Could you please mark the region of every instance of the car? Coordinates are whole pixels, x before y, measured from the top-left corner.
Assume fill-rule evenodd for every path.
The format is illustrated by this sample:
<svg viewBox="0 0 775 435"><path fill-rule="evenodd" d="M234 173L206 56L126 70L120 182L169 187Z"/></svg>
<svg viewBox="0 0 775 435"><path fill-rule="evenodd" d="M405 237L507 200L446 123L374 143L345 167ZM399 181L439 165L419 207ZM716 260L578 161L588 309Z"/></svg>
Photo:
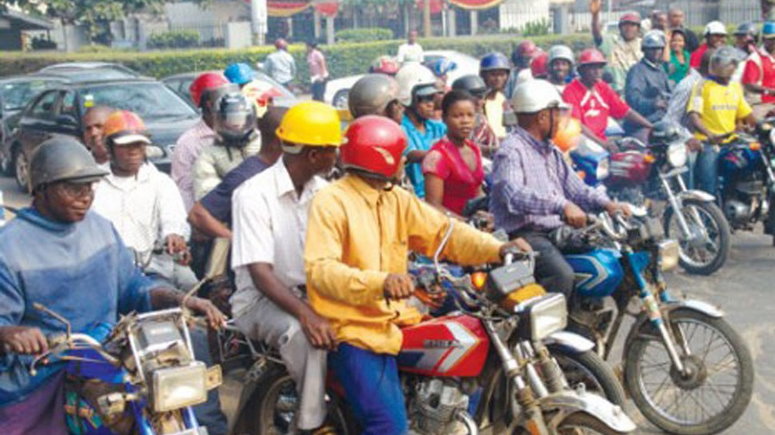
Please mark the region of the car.
<svg viewBox="0 0 775 435"><path fill-rule="evenodd" d="M478 75L479 71L479 61L475 58L469 55L453 50L428 50L424 52L423 64L428 64L443 58L451 60L457 64L457 68L448 74L448 84L450 84L460 77L472 74ZM364 74L331 80L327 83L324 101L339 109L343 109L347 108L347 98L350 89Z"/></svg>
<svg viewBox="0 0 775 435"><path fill-rule="evenodd" d="M20 112L40 92L67 81L67 79L59 76L39 74L31 74L29 75L10 76L0 78L0 144L5 143L10 137L18 121ZM10 174L10 166L7 160L0 158L0 170L6 175Z"/></svg>
<svg viewBox="0 0 775 435"><path fill-rule="evenodd" d="M199 113L188 103L159 81L145 78L71 83L65 83L44 91L25 108L18 122L18 126L2 151L3 158L8 158L13 166L16 180L21 189L29 191L29 176L28 165L32 154L42 142L54 136L70 136L80 139L83 130L82 117L88 108L100 105L134 111L144 120L153 144L147 148L148 158L162 171L169 172L171 155L178 137L200 119Z"/></svg>
<svg viewBox="0 0 775 435"><path fill-rule="evenodd" d="M162 82L179 95L188 101L192 104L189 88L192 82L201 74L206 71L190 72L177 74L165 77L160 80ZM266 83L279 95L273 98L274 104L285 107L289 107L298 101L294 93L264 73L256 70L256 80ZM220 71L211 71L216 72L220 73Z"/></svg>
<svg viewBox="0 0 775 435"><path fill-rule="evenodd" d="M121 64L105 62L67 62L49 65L39 70L38 73L51 74L70 75L79 72L83 73L85 77L87 76L92 77L91 80L103 79L138 78L142 77L141 74ZM99 78L99 74L107 75Z"/></svg>

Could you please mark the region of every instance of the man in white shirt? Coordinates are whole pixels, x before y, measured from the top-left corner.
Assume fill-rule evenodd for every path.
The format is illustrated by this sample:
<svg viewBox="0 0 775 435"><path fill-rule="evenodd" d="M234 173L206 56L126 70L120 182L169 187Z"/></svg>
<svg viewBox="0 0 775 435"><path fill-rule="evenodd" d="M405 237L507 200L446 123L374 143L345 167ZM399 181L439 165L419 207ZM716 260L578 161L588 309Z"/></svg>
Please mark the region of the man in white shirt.
<svg viewBox="0 0 775 435"><path fill-rule="evenodd" d="M105 170L109 170L110 162L110 157L105 143L103 130L105 121L109 115L116 110L106 106L95 106L88 109L85 113L82 120L83 128L82 140L91 153L98 165Z"/></svg>
<svg viewBox="0 0 775 435"><path fill-rule="evenodd" d="M110 220L126 245L133 250L138 264L147 274L181 290L188 290L196 284L197 280L190 268L186 265L189 255L186 241L190 234L185 208L178 188L169 176L159 171L151 164L146 162L145 147L151 143L142 120L134 113L127 111L118 111L108 116L104 124L104 132L108 149L111 155L110 174L96 186L93 210Z"/></svg>
<svg viewBox="0 0 775 435"><path fill-rule="evenodd" d="M408 33L408 42L399 46L397 56L397 61L402 64L409 62L423 62L424 53L421 45L416 42L417 40L418 32L413 30Z"/></svg>
<svg viewBox="0 0 775 435"><path fill-rule="evenodd" d="M233 231L232 264L236 277L236 292L231 298L233 317L238 328L250 338L265 341L277 348L290 374L296 383L300 398L299 414L297 420L298 429L309 432L324 425L326 413L325 396L326 350L336 348L335 335L328 321L314 312L306 300L304 287L306 282L303 256L308 212L314 194L327 184L319 175L329 173L334 165L341 140L340 120L334 107L315 101L306 101L293 106L284 116L276 134L282 141L284 154L280 161L242 184L235 192L233 198Z"/></svg>
<svg viewBox="0 0 775 435"><path fill-rule="evenodd" d="M284 86L287 87L295 77L296 73L296 65L293 57L287 50L287 41L279 37L275 42L276 51L267 56L264 67L266 71L271 77Z"/></svg>

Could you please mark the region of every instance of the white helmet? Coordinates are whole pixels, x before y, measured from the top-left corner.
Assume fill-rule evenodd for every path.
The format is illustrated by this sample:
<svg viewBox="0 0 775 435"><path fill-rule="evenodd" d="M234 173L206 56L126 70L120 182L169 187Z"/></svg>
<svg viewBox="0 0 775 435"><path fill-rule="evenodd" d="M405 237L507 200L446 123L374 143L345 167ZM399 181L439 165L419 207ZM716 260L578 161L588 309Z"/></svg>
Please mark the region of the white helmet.
<svg viewBox="0 0 775 435"><path fill-rule="evenodd" d="M572 67L575 62L573 53L571 48L565 45L556 45L551 47L548 53L549 55L549 65L551 65L554 60L563 59L569 61Z"/></svg>
<svg viewBox="0 0 775 435"><path fill-rule="evenodd" d="M436 78L430 69L418 63L410 63L404 65L398 72L395 78L399 85L398 100L405 106L410 106L412 102L414 92L417 87L430 86L436 87Z"/></svg>
<svg viewBox="0 0 775 435"><path fill-rule="evenodd" d="M726 26L722 22L718 21L712 21L707 23L704 30L704 36L713 35L727 35Z"/></svg>
<svg viewBox="0 0 775 435"><path fill-rule="evenodd" d="M566 109L570 107L565 103L554 85L545 80L538 79L525 82L517 86L512 97L511 104L515 113L535 113L545 109L554 108Z"/></svg>

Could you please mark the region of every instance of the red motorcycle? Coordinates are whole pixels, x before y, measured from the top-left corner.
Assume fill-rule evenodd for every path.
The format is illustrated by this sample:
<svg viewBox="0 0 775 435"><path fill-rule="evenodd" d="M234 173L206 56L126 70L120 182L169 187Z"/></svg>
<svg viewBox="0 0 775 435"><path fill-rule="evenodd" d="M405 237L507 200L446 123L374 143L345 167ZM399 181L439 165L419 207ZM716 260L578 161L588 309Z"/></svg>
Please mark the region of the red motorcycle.
<svg viewBox="0 0 775 435"><path fill-rule="evenodd" d="M542 341L548 336L565 328L568 315L564 295L547 293L533 281L533 255L518 253L511 254L503 266L492 270L484 280L472 281L471 274L455 278L439 266L439 257L451 234L452 224L435 255L436 274L435 279L418 284L416 295L420 300L437 300L444 287L453 286L460 299L456 299L459 312L403 329L404 338L398 359L411 433L428 434L528 433L533 434L576 433L588 430L598 433L627 433L635 430L635 426L620 408L598 395L586 392L583 387L571 389L557 362ZM295 386L277 354L263 346L250 344L255 360L248 373L240 404L235 433L268 434L294 433L297 398ZM329 418L339 434L356 434L360 432L344 400L341 387L331 380L328 387Z"/></svg>

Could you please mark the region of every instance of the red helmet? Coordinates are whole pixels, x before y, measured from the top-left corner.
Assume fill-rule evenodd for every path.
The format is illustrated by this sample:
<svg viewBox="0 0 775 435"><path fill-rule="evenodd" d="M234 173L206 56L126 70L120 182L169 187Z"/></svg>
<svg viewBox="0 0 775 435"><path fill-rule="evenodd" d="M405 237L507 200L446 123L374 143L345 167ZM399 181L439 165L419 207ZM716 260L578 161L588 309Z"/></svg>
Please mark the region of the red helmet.
<svg viewBox="0 0 775 435"><path fill-rule="evenodd" d="M200 106L202 94L206 91L230 83L220 72L207 72L198 76L190 85L189 90L192 99L196 106Z"/></svg>
<svg viewBox="0 0 775 435"><path fill-rule="evenodd" d="M631 23L640 26L641 22L641 17L639 13L635 12L631 12L623 14L620 18L619 25Z"/></svg>
<svg viewBox="0 0 775 435"><path fill-rule="evenodd" d="M545 52L541 51L532 60L530 66L533 78L545 78L548 74L548 66L549 54Z"/></svg>
<svg viewBox="0 0 775 435"><path fill-rule="evenodd" d="M593 48L583 50L579 57L578 65L581 66L593 64L606 64L607 61L603 53L598 50Z"/></svg>
<svg viewBox="0 0 775 435"><path fill-rule="evenodd" d="M531 58L538 54L539 50L537 46L534 42L529 40L526 40L517 45L516 50L518 56L523 57L527 57Z"/></svg>
<svg viewBox="0 0 775 435"><path fill-rule="evenodd" d="M385 117L374 115L367 115L352 122L345 133L343 144L340 149L340 157L344 167L356 169L390 180L394 178L402 161L402 155L407 145L407 137L399 125L395 122Z"/></svg>

